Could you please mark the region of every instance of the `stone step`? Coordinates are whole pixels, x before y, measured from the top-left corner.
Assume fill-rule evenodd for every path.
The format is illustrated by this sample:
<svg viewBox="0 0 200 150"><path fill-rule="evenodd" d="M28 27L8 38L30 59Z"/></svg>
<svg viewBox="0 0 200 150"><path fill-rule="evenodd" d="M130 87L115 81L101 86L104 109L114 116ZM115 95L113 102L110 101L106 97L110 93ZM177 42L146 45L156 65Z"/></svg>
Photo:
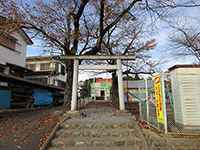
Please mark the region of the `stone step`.
<svg viewBox="0 0 200 150"><path fill-rule="evenodd" d="M64 147L60 148L52 147L48 148L48 150L144 150L144 148L140 146L134 145L136 146L131 146L117 147L118 146L110 147L103 146L95 147L90 146L92 147Z"/></svg>
<svg viewBox="0 0 200 150"><path fill-rule="evenodd" d="M140 136L138 132L134 129L105 129L107 130L103 129L92 129L94 130L89 129L73 130L66 130L60 129L60 130L56 132L56 137L60 136L60 137L64 138L71 137L91 137L89 138L98 137L123 137L134 136L138 137Z"/></svg>
<svg viewBox="0 0 200 150"><path fill-rule="evenodd" d="M71 123L65 123L61 125L61 128L68 129L88 129L86 128L93 129L121 129L119 128L127 129L125 128L131 129L135 128L136 124L131 122L127 122L129 123L117 123L111 124L113 123L98 124L100 123L94 124L89 123L85 124L79 124L75 123L69 124Z"/></svg>
<svg viewBox="0 0 200 150"><path fill-rule="evenodd" d="M82 137L70 138L72 137L64 138L59 138L52 139L51 146L56 147L85 147L92 146L94 147L105 146L109 147L114 146L120 146L118 147L125 146L136 146L134 145L142 146L144 144L142 140L140 138L134 137L123 138L119 137L109 138L110 137L104 138L90 138Z"/></svg>
<svg viewBox="0 0 200 150"><path fill-rule="evenodd" d="M146 150L148 149L144 140L143 135L137 125L137 123L131 115L125 112L117 111L112 108L103 107L98 109L94 108L86 109L84 110L76 116L74 116L62 123L61 127L56 133L55 137L51 141L48 150ZM87 114L85 116L81 115L81 113ZM72 115L68 113L67 115Z"/></svg>

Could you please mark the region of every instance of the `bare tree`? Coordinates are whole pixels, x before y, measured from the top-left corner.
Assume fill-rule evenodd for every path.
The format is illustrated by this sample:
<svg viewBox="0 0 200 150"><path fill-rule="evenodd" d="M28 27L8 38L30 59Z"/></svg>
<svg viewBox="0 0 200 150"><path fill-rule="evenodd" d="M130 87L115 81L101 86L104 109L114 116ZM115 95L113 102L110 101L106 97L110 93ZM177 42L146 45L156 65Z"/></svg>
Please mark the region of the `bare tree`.
<svg viewBox="0 0 200 150"><path fill-rule="evenodd" d="M135 16L129 15L125 17L122 20L108 32L104 38L103 41L102 47L100 52L107 55L129 55L136 56L136 60L127 62L125 61L123 62L123 66L125 66L129 68L124 73L129 74L135 72L141 72L141 71L145 72L144 68L143 68L140 61L147 62L148 57L146 53L148 50L153 49L156 45L156 43L154 39L145 38L146 33L143 27L143 22L140 22ZM113 78L112 87L112 100L115 100L116 105L118 101L117 91L118 93L117 82L117 77L116 72L112 72L112 80ZM113 61L108 61L109 64L114 64L117 62ZM145 57L147 59L144 61ZM140 67L140 71L139 69L139 66L141 66ZM137 64L136 68L135 64Z"/></svg>
<svg viewBox="0 0 200 150"><path fill-rule="evenodd" d="M175 29L175 34L169 38L172 43L172 47L175 51L175 54L179 56L193 56L197 59L197 63L200 63L200 29L195 29L195 27L188 27L190 28L184 27L174 27L173 25L174 31Z"/></svg>
<svg viewBox="0 0 200 150"><path fill-rule="evenodd" d="M2 34L6 34L12 32L16 30L19 30L21 25L21 18L20 20L19 16L16 15L14 10L10 10L9 12L11 13L7 14L8 13L4 10L9 6L11 6L11 3L0 0L0 33ZM12 14L11 16L8 14Z"/></svg>
<svg viewBox="0 0 200 150"><path fill-rule="evenodd" d="M173 9L177 7L195 7L200 5L190 0L184 0L184 3L179 1L171 0L151 0L153 1L145 0L146 1L138 0L118 0L114 1L102 0L52 0L48 1L44 0L37 0L33 2L9 0L9 1L0 0L0 15L13 18L20 18L20 26L27 30L34 37L40 38L45 41L46 47L53 51L59 52L62 55L94 55L100 53L105 53L111 55L119 54L120 53L124 55L131 54L141 56L142 52L149 49L155 41L151 40L149 42L145 40L137 42L138 32L136 28L132 28L132 26L138 18L144 19L145 15L143 12L148 12L152 15L156 14L158 16L165 15L169 9ZM67 75L65 93L65 102L69 101L71 97L73 71L73 61L66 61L66 71ZM120 38L121 31L125 30L125 29L130 31L123 32ZM114 63L113 61L108 63ZM131 19L133 23L130 22Z"/></svg>
<svg viewBox="0 0 200 150"><path fill-rule="evenodd" d="M7 17L7 19L3 17L0 17L0 31L1 35L3 33L9 33L19 29L20 27L20 23L21 25L20 20L14 19L14 20L10 18L9 20Z"/></svg>
<svg viewBox="0 0 200 150"><path fill-rule="evenodd" d="M3 11L7 13L8 16L18 16L21 20L21 26L27 30L32 32L33 37L37 36L45 40L47 46L54 50L60 50L61 55L92 55L98 53L101 48L103 38L107 32L119 22L131 9L139 0L134 0L129 3L126 1L122 1L112 2L103 0L101 1L93 1L85 0L81 1L77 0L55 0L47 2L48 1L39 0L30 4L30 3L22 1L17 3L16 4L14 0L9 2L13 5L8 5L4 4ZM71 94L73 70L73 61L67 61L66 66L67 78L65 92L65 101L70 100L71 98ZM119 12L113 14L112 18L109 18L105 21L104 15L105 9L112 10L111 6L116 6ZM122 3L125 5L123 7L115 5L113 4ZM112 14L115 11L111 11ZM105 8L105 3L107 4Z"/></svg>

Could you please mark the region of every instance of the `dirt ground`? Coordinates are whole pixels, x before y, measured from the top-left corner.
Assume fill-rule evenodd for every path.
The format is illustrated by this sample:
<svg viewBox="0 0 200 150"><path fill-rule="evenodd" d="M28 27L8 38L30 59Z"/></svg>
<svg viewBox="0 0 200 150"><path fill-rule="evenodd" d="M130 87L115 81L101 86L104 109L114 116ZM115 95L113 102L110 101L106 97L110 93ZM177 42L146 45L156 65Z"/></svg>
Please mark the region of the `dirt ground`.
<svg viewBox="0 0 200 150"><path fill-rule="evenodd" d="M61 113L62 108L50 108L44 110L36 111L21 113L15 113L3 116L0 115L0 150L38 150L42 144L43 144L47 137L50 133L53 128L59 120L59 117Z"/></svg>

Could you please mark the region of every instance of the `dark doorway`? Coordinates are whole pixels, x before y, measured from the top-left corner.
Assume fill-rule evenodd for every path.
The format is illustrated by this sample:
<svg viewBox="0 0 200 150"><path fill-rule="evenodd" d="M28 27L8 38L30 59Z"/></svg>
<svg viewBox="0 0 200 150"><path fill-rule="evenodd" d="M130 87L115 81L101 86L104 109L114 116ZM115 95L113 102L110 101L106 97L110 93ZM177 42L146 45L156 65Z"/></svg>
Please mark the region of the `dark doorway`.
<svg viewBox="0 0 200 150"><path fill-rule="evenodd" d="M96 100L105 100L105 91L103 90L100 91L100 96L96 97Z"/></svg>
<svg viewBox="0 0 200 150"><path fill-rule="evenodd" d="M105 91L103 89L100 93L101 97L105 97Z"/></svg>

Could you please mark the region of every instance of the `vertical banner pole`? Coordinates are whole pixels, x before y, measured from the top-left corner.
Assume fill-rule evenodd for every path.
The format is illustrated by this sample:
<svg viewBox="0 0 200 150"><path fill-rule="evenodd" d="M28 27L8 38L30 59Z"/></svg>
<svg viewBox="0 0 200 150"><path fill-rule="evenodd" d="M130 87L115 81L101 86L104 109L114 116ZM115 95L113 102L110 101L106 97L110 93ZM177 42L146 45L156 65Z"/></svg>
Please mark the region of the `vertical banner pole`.
<svg viewBox="0 0 200 150"><path fill-rule="evenodd" d="M145 86L146 100L146 110L147 120L149 123L149 105L148 92L148 81L145 77Z"/></svg>

